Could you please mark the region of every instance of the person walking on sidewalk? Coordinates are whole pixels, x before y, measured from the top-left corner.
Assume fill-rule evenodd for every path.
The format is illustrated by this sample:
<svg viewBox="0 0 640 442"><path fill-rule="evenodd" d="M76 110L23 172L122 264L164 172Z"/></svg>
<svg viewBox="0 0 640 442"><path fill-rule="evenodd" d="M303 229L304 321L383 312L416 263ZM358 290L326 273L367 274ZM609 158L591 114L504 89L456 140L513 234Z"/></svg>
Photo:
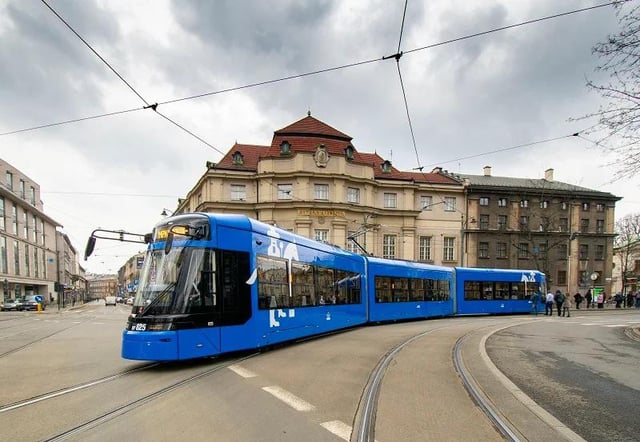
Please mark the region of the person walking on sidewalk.
<svg viewBox="0 0 640 442"><path fill-rule="evenodd" d="M585 298L587 303L587 307L585 308L589 309L592 305L593 298L592 296L591 289L588 289L587 294L586 292Z"/></svg>
<svg viewBox="0 0 640 442"><path fill-rule="evenodd" d="M534 292L530 299L530 301L532 305L532 314L538 315L539 304L541 301L541 297L540 293L536 292Z"/></svg>
<svg viewBox="0 0 640 442"><path fill-rule="evenodd" d="M554 298L556 304L557 310L557 315L561 317L562 307L562 306L565 300L565 297L560 290L556 290Z"/></svg>
<svg viewBox="0 0 640 442"><path fill-rule="evenodd" d="M571 301L570 296L566 296L562 305L562 316L565 317L570 317Z"/></svg>
<svg viewBox="0 0 640 442"><path fill-rule="evenodd" d="M577 292L574 296L575 303L576 307L576 309L580 309L580 305L583 299L582 294L581 296L580 292Z"/></svg>
<svg viewBox="0 0 640 442"><path fill-rule="evenodd" d="M546 296L545 305L545 315L548 316L552 316L553 314L554 297L553 293L549 292Z"/></svg>

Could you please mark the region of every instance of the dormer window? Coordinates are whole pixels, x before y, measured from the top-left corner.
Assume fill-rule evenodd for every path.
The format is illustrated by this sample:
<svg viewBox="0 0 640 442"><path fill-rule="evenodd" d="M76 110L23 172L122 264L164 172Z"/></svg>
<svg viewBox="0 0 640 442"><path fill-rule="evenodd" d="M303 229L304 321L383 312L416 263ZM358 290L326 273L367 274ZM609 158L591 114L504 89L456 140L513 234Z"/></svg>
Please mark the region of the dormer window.
<svg viewBox="0 0 640 442"><path fill-rule="evenodd" d="M291 153L291 145L288 141L284 140L286 141L281 142L280 147L280 154L283 155L290 155Z"/></svg>
<svg viewBox="0 0 640 442"><path fill-rule="evenodd" d="M382 163L381 168L383 173L391 173L391 162L387 160L386 160Z"/></svg>
<svg viewBox="0 0 640 442"><path fill-rule="evenodd" d="M238 151L233 154L232 161L233 165L242 165L244 164L244 160L243 156L241 152Z"/></svg>
<svg viewBox="0 0 640 442"><path fill-rule="evenodd" d="M354 147L350 145L348 145L344 150L347 161L353 161L354 159Z"/></svg>

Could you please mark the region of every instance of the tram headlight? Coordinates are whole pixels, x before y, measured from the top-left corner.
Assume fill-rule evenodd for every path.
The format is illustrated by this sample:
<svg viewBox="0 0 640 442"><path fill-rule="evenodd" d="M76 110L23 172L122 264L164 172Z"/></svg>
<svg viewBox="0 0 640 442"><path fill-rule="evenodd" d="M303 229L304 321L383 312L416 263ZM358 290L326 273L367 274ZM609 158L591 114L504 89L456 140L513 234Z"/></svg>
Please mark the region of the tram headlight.
<svg viewBox="0 0 640 442"><path fill-rule="evenodd" d="M146 330L149 331L169 331L174 329L174 325L171 321L166 323L159 323L147 324L147 326Z"/></svg>

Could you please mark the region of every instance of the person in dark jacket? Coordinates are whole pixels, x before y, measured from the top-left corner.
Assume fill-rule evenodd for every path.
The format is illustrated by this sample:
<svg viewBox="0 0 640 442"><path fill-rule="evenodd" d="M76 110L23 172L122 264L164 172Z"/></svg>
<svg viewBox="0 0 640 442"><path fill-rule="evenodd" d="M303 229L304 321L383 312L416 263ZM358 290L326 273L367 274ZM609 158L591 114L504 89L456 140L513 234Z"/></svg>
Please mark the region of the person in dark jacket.
<svg viewBox="0 0 640 442"><path fill-rule="evenodd" d="M588 289L587 293L586 293L585 297L587 304L587 309L588 309L592 306L592 302L593 298L592 296L591 289Z"/></svg>
<svg viewBox="0 0 640 442"><path fill-rule="evenodd" d="M582 294L581 296L580 292L577 292L574 296L575 306L576 304L576 309L580 309L580 306L583 299Z"/></svg>
<svg viewBox="0 0 640 442"><path fill-rule="evenodd" d="M562 307L565 300L565 296L560 290L556 290L554 298L554 300L556 304L557 312L558 316L561 316L562 311Z"/></svg>

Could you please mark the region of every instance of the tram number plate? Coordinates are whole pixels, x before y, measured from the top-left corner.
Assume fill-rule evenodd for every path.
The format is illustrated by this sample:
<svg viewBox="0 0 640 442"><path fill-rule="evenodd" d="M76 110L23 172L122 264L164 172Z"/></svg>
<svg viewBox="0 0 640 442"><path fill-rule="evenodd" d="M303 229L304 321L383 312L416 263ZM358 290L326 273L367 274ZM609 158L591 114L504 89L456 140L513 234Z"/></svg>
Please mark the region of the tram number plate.
<svg viewBox="0 0 640 442"><path fill-rule="evenodd" d="M135 325L135 330L138 331L145 331L146 329L146 324L142 323L139 323Z"/></svg>

